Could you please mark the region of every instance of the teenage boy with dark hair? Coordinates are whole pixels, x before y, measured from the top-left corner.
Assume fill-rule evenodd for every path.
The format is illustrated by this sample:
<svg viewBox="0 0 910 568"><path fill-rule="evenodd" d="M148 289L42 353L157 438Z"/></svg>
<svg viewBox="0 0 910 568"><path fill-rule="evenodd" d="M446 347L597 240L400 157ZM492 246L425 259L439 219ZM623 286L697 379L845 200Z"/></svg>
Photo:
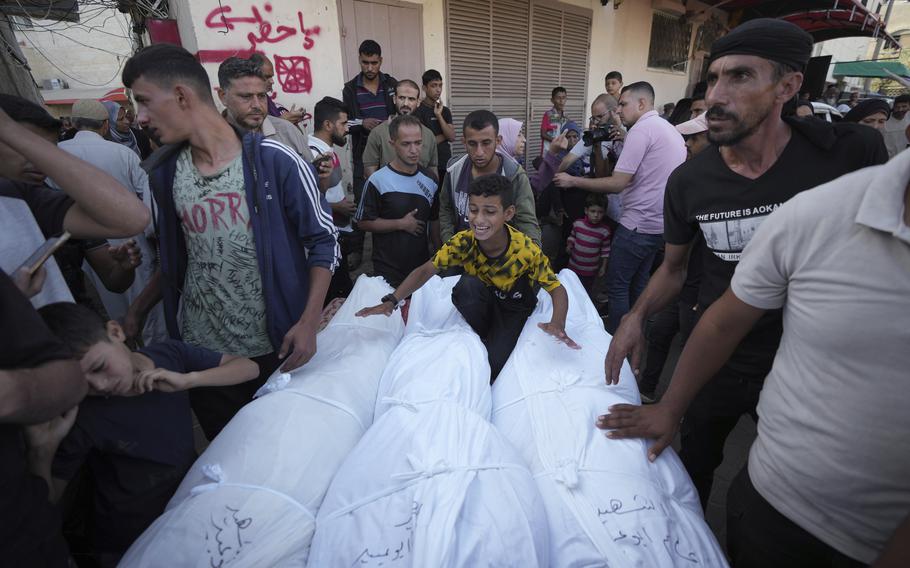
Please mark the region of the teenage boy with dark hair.
<svg viewBox="0 0 910 568"><path fill-rule="evenodd" d="M397 286L415 269L429 260L428 236L427 225L430 221L437 190L437 186L432 173L420 165L423 126L416 116L400 115L391 121L388 130L391 144L395 152L395 158L369 178L355 220L362 230L373 233L373 248L372 253L374 273L385 278L390 285Z"/></svg>
<svg viewBox="0 0 910 568"><path fill-rule="evenodd" d="M342 99L349 112L349 119L361 122L350 126L350 132L352 144L353 184L355 199L359 205L362 195L366 177L363 164L363 157L370 131L396 113L395 91L398 81L390 75L381 72L383 58L380 45L372 39L366 39L359 45L358 56L361 72L343 86ZM353 270L361 263L363 245L363 233L356 230L351 239L352 248L349 268Z"/></svg>
<svg viewBox="0 0 910 568"><path fill-rule="evenodd" d="M423 73L422 80L425 96L414 113L426 127L432 131L436 138L438 157L438 179L443 181L446 166L451 158L451 147L450 143L455 141L455 132L451 110L443 104L441 98L443 86L443 80L441 74L436 69L429 69Z"/></svg>
<svg viewBox="0 0 910 568"><path fill-rule="evenodd" d="M536 289L541 286L552 295L553 311L550 322L538 324L541 329L573 348L579 348L565 333L565 322L568 306L568 297L540 248L527 236L507 225L515 213L512 183L500 174L483 175L472 181L469 190L470 228L455 235L430 260L414 270L394 292L384 297L381 304L358 312L361 317L378 314L391 315L403 299L411 295L437 273L448 268L461 267L464 272L452 293L452 302L485 344L491 369L491 383L495 380L511 353L526 322L536 305Z"/></svg>
<svg viewBox="0 0 910 568"><path fill-rule="evenodd" d="M623 86L623 79L622 74L618 71L610 71L605 77L605 89L608 94L618 100L619 100Z"/></svg>
<svg viewBox="0 0 910 568"><path fill-rule="evenodd" d="M516 160L496 150L500 141L498 117L489 110L475 110L468 114L463 123L463 141L467 154L449 161L439 197L439 216L441 241L445 242L458 232L469 228L469 187L472 180L481 176L495 173L506 177L511 183L515 212L510 218L510 224L529 237L539 247L541 242L541 232L536 213L534 194L526 172Z"/></svg>
<svg viewBox="0 0 910 568"><path fill-rule="evenodd" d="M286 372L305 364L316 351L316 336L326 291L339 257L335 227L311 167L286 146L253 132L236 131L216 110L208 77L202 65L185 49L165 43L143 48L125 64L122 83L132 90L138 106L138 120L166 144L148 163L150 184L158 205L162 289L165 317L170 337L216 351L254 358L262 371L257 380L232 386L197 389L191 395L195 413L210 441L255 392L284 358L281 368Z"/></svg>
<svg viewBox="0 0 910 568"><path fill-rule="evenodd" d="M553 105L543 116L540 129L541 143L541 155L545 154L549 148L550 143L561 131L563 126L569 121L565 114L565 107L567 99L567 92L564 87L558 86L551 91L551 101Z"/></svg>
<svg viewBox="0 0 910 568"><path fill-rule="evenodd" d="M78 304L56 303L41 308L39 312L45 324L79 362L89 386L89 396L81 402L73 427L60 444L53 461L51 499L58 500L83 465L87 465L92 485L93 517L89 522L91 548L103 566L112 566L134 541L162 512L196 457L189 397L183 391L192 387L233 384L252 379L258 375L258 366L250 360L225 355L170 339L133 352L126 346L123 328L115 321L104 322L96 313Z"/></svg>

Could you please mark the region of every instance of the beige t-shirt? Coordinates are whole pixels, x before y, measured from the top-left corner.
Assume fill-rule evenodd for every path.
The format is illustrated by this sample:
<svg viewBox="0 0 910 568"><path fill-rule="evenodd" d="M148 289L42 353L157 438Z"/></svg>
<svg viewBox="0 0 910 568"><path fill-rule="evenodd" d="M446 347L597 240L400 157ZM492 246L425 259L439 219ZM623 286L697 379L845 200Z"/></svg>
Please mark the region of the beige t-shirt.
<svg viewBox="0 0 910 568"><path fill-rule="evenodd" d="M902 221L904 196L910 176L910 151L884 165L860 170L792 198L765 221L746 248L731 283L732 292L745 303L763 309L783 308L783 337L758 403L758 435L749 455L749 474L758 492L786 517L840 552L867 564L873 562L910 508L910 229Z"/></svg>
<svg viewBox="0 0 910 568"><path fill-rule="evenodd" d="M180 313L181 336L185 342L223 353L252 357L263 355L274 351L267 333L266 310L254 239L246 198L242 156L238 156L228 167L212 176L202 176L193 163L188 147L178 157L173 187L175 206L182 223L188 255L188 261Z"/></svg>
<svg viewBox="0 0 910 568"><path fill-rule="evenodd" d="M364 166L383 167L389 164L396 156L394 148L390 143L389 126L391 119L375 127L370 133L362 158ZM421 125L422 143L419 165L435 173L438 168L438 155L435 134L425 126Z"/></svg>

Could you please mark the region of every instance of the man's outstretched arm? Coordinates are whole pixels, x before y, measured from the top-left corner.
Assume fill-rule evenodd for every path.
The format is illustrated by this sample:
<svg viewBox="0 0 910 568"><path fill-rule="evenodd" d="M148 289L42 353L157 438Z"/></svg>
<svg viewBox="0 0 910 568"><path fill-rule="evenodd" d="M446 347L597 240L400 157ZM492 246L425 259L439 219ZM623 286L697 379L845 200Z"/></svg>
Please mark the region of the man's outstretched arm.
<svg viewBox="0 0 910 568"><path fill-rule="evenodd" d="M747 304L737 297L729 288L705 313L687 341L671 379L670 386L659 403L647 406L621 404L609 407L609 414L599 417L597 427L608 430L607 436L611 438L656 438L649 451L649 458L652 462L671 443L679 424L689 405L704 385L721 369L739 344L765 311Z"/></svg>

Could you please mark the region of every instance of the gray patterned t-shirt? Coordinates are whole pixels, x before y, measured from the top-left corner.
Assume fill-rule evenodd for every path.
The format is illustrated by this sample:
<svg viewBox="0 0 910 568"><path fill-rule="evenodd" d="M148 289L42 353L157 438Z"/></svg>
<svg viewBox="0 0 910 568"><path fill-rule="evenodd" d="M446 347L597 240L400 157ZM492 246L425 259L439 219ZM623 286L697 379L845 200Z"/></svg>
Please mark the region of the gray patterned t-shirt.
<svg viewBox="0 0 910 568"><path fill-rule="evenodd" d="M173 186L173 194L177 212L181 220L188 251L188 264L182 299L180 322L182 338L185 342L223 353L252 357L263 355L274 351L267 333L265 305L254 240L244 189L245 185L241 155L219 173L206 177L197 171L188 148L179 155Z"/></svg>

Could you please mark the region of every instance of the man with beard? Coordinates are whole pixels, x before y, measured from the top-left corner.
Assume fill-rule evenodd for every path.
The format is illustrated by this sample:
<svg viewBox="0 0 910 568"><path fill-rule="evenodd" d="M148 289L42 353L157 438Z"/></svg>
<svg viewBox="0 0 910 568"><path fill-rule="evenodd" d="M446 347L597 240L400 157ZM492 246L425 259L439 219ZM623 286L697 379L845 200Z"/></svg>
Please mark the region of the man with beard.
<svg viewBox="0 0 910 568"><path fill-rule="evenodd" d="M708 137L713 145L679 167L668 180L664 210L666 251L664 261L613 337L604 366L608 384L617 382L621 365L627 356L637 376L644 343L643 326L650 316L677 299L686 278L686 262L694 242L703 250L703 272L698 295L698 317L727 290L743 249L762 222L783 203L799 193L860 168L885 162L888 156L879 132L859 125L781 118L782 106L799 92L813 45L812 37L788 21L756 18L738 27L712 45L706 92ZM721 464L725 439L744 413L756 418L756 402L781 340L781 310L770 310L761 317L725 364L699 394L702 384L680 366L660 402L646 407L614 406L596 422L612 438L643 437L658 438L648 453L652 461L671 442L683 416L681 457L705 505L709 498L715 468ZM684 353L698 348L688 341Z"/></svg>
<svg viewBox="0 0 910 568"><path fill-rule="evenodd" d="M267 96L266 101L268 115L286 120L295 125L301 121L304 117L305 113L305 109L297 109L295 104L290 110L275 101L271 96ZM267 93L272 93L274 85L274 66L267 56L261 53L252 53L249 60L256 66L266 83L267 89Z"/></svg>
<svg viewBox="0 0 910 568"><path fill-rule="evenodd" d="M890 159L903 150L908 146L908 139L906 133L908 126L910 126L910 95L904 94L895 98L890 118L886 121L882 132Z"/></svg>
<svg viewBox="0 0 910 568"><path fill-rule="evenodd" d="M225 117L234 125L244 129L262 134L263 138L276 140L289 147L308 162L313 163L313 156L302 133L291 122L268 114L269 86L262 73L262 68L257 66L254 61L231 57L220 64L218 72L219 86L216 90L221 102L225 107Z"/></svg>
<svg viewBox="0 0 910 568"><path fill-rule="evenodd" d="M394 144L390 136L390 122L397 116L409 115L415 113L419 103L420 89L414 81L406 79L397 83L395 93L396 115L392 116L388 120L377 126L370 133L363 154L363 160L364 172L367 178L381 168L389 164L397 156ZM432 131L422 124L421 132L422 140L419 165L431 172L434 179L437 175L438 157L436 137Z"/></svg>
<svg viewBox="0 0 910 568"><path fill-rule="evenodd" d="M347 140L349 111L340 100L330 97L325 97L315 105L314 111L315 133L308 136L309 148L315 156L320 168L329 167L330 171L326 185L325 196L331 208L334 222L338 230L342 253L342 265L334 272L325 301L347 296L354 286L347 270L346 247L346 238L352 231L351 219L356 211L356 204L347 197L342 180L342 167L338 156L333 150L333 146L345 147Z"/></svg>
<svg viewBox="0 0 910 568"><path fill-rule="evenodd" d="M624 87L620 96L618 113L623 125L630 129L624 140L622 152L610 176L594 178L575 177L563 172L554 177L555 186L562 188L575 187L589 192L621 194L622 211L613 239L606 280L609 301L608 332L614 333L623 317L641 294L647 284L653 263L662 243L664 194L669 176L686 158L685 144L682 137L668 121L661 119L654 107L655 94L652 86L645 82L636 82Z"/></svg>

